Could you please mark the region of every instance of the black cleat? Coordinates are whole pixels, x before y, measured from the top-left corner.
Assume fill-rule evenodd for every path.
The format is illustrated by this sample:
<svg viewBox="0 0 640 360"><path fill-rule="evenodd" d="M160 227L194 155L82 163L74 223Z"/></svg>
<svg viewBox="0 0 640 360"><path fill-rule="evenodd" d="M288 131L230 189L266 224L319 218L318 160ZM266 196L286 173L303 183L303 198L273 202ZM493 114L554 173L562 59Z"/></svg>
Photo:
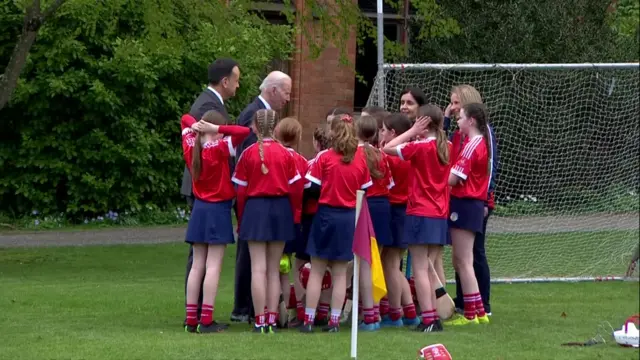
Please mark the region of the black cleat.
<svg viewBox="0 0 640 360"><path fill-rule="evenodd" d="M313 325L311 324L304 324L299 327L299 332L304 333L312 333L314 332Z"/></svg>
<svg viewBox="0 0 640 360"><path fill-rule="evenodd" d="M335 325L328 325L324 327L323 327L322 331L332 333L339 332L339 326Z"/></svg>
<svg viewBox="0 0 640 360"><path fill-rule="evenodd" d="M197 331L197 326L190 325L184 324L184 328L185 332L192 333L196 333Z"/></svg>
<svg viewBox="0 0 640 360"><path fill-rule="evenodd" d="M263 334L268 333L268 328L265 326L255 326L254 324L253 328L253 332L257 333L261 333Z"/></svg>
<svg viewBox="0 0 640 360"><path fill-rule="evenodd" d="M439 332L443 331L442 326L441 324L439 328L435 321L434 321L427 325L420 323L415 329L415 331L420 332Z"/></svg>
<svg viewBox="0 0 640 360"><path fill-rule="evenodd" d="M226 324L222 324L216 323L215 321L208 325L199 324L197 328L197 332L202 334L207 333L216 333L225 331L228 327Z"/></svg>
<svg viewBox="0 0 640 360"><path fill-rule="evenodd" d="M233 322L249 322L249 315L237 314L232 313L230 319Z"/></svg>
<svg viewBox="0 0 640 360"><path fill-rule="evenodd" d="M329 322L329 318L321 319L316 318L314 321L314 326L327 326Z"/></svg>
<svg viewBox="0 0 640 360"><path fill-rule="evenodd" d="M289 321L288 326L288 328L299 328L304 325L304 321L302 321L296 318L292 319L294 320Z"/></svg>

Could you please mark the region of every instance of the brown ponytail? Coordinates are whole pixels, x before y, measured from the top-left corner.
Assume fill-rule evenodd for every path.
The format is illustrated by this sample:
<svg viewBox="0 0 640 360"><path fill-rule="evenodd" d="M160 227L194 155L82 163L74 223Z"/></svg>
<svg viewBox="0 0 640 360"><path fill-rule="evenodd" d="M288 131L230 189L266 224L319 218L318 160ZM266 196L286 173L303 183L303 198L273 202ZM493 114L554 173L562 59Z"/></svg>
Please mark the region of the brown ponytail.
<svg viewBox="0 0 640 360"><path fill-rule="evenodd" d="M202 162L201 155L203 146L202 143L203 133L198 132L197 134L192 152L191 175L193 180L197 180L200 176L202 169ZM216 111L210 110L203 115L201 120L216 125L226 125L226 118Z"/></svg>
<svg viewBox="0 0 640 360"><path fill-rule="evenodd" d="M377 120L372 116L365 115L360 117L356 122L356 130L359 140L366 142L363 148L365 153L367 164L372 178L379 179L384 175L379 167L381 159L381 152L371 144L377 137L378 129Z"/></svg>
<svg viewBox="0 0 640 360"><path fill-rule="evenodd" d="M358 145L358 141L355 134L355 130L350 117L347 119L337 118L331 122L331 146L334 150L342 155L342 161L345 163L350 163L353 161Z"/></svg>
<svg viewBox="0 0 640 360"><path fill-rule="evenodd" d="M438 106L431 104L421 106L418 110L418 117L427 117L431 118L431 122L430 122L427 130L432 131L436 133L436 142L438 158L441 164L445 165L449 164L450 159L448 140L446 134L443 129L444 115L442 111Z"/></svg>
<svg viewBox="0 0 640 360"><path fill-rule="evenodd" d="M272 137L273 133L277 120L277 115L275 111L270 109L262 109L257 111L254 117L254 123L257 130L257 141L259 150L259 154L261 162L261 169L262 173L266 175L269 171L264 161L264 152L263 139Z"/></svg>
<svg viewBox="0 0 640 360"><path fill-rule="evenodd" d="M492 145L489 132L488 123L488 112L486 108L483 104L479 103L471 103L463 106L467 118L473 118L476 122L476 126L479 131L483 136L486 145L488 157L487 162L487 173L491 175L492 165Z"/></svg>

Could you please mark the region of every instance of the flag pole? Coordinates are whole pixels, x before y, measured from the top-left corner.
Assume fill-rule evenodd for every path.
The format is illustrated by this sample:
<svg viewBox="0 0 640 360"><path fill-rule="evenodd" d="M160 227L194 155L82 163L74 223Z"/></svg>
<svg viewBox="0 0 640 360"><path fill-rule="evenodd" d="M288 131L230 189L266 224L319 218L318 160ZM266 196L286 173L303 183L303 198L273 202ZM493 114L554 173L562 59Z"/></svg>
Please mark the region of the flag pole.
<svg viewBox="0 0 640 360"><path fill-rule="evenodd" d="M357 359L357 339L358 331L359 303L359 269L360 260L358 256L354 254L353 268L352 301L353 306L351 313L352 318L351 337L351 359ZM361 209L364 196L364 191L358 189L357 193L356 210L356 216L355 223L357 224Z"/></svg>

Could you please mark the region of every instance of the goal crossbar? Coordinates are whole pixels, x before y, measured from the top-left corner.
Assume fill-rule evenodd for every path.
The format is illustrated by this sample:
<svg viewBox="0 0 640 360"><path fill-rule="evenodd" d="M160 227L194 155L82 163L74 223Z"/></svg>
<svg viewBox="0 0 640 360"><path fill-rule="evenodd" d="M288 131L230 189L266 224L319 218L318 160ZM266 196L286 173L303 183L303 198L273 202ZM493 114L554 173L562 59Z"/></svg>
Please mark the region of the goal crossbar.
<svg viewBox="0 0 640 360"><path fill-rule="evenodd" d="M383 70L464 70L468 71L491 70L550 70L586 70L590 69L599 70L631 70L635 68L640 69L640 63L537 63L503 63L489 64L471 63L449 64L427 63L387 63L383 65Z"/></svg>

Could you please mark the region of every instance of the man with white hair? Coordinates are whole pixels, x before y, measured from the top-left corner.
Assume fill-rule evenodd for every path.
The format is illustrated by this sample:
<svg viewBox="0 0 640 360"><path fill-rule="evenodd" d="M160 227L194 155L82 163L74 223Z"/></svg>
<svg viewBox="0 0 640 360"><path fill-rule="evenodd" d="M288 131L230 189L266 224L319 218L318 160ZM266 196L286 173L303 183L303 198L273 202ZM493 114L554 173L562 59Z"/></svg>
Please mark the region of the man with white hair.
<svg viewBox="0 0 640 360"><path fill-rule="evenodd" d="M276 111L281 111L290 100L292 84L291 78L286 74L280 71L273 71L267 75L260 86L260 95L257 96L252 103L247 106L237 118L237 124L243 126L250 127L256 112L261 109L272 109ZM251 295L251 267L247 239L238 239L237 243L235 275L234 306L231 317L231 321L242 322L247 322L254 316ZM255 134L251 133L237 149L237 154L241 154L245 149L256 142L257 138ZM236 207L236 215L240 216L238 213Z"/></svg>

